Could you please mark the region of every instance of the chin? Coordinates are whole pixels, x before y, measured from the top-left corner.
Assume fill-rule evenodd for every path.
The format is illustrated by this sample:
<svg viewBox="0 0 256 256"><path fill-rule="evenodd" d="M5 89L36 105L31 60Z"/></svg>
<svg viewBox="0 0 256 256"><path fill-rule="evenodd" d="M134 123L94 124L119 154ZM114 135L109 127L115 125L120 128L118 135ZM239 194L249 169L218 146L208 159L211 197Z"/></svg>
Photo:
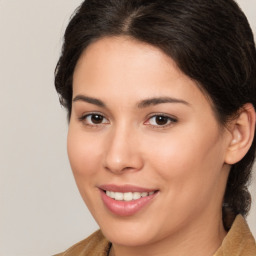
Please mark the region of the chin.
<svg viewBox="0 0 256 256"><path fill-rule="evenodd" d="M151 238L147 235L139 231L132 231L126 230L128 231L122 230L112 230L112 232L105 232L103 231L104 236L112 243L118 245L122 246L135 247L144 246L151 243L153 239Z"/></svg>
<svg viewBox="0 0 256 256"><path fill-rule="evenodd" d="M143 246L154 243L158 240L161 235L162 237L161 231L157 231L151 221L144 220L132 218L121 219L117 217L113 217L115 219L107 221L103 223L98 223L104 235L111 243L122 246L136 247Z"/></svg>

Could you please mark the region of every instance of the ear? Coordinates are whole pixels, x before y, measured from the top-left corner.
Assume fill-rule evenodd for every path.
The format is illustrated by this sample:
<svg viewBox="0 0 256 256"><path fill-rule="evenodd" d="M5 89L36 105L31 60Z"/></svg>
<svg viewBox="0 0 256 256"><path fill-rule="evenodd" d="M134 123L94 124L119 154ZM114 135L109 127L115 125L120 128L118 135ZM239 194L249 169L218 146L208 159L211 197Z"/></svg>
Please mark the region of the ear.
<svg viewBox="0 0 256 256"><path fill-rule="evenodd" d="M230 122L229 131L231 135L225 157L225 163L232 165L240 161L246 154L250 148L254 138L256 117L255 109L251 103L247 103L239 110L236 118Z"/></svg>

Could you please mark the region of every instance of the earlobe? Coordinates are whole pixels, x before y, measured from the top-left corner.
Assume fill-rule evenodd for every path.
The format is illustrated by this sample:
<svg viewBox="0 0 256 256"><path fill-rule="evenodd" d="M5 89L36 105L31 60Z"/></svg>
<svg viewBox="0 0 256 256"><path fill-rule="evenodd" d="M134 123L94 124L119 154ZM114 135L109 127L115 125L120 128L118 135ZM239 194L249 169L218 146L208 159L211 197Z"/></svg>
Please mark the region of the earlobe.
<svg viewBox="0 0 256 256"><path fill-rule="evenodd" d="M231 128L229 130L231 134L231 139L228 146L226 153L225 159L225 163L232 165L240 161L246 154L250 148L254 137L255 129L255 119L256 121L255 114L255 110L252 104L250 103L246 103L239 111L237 117L233 120L230 122L232 123L229 128Z"/></svg>

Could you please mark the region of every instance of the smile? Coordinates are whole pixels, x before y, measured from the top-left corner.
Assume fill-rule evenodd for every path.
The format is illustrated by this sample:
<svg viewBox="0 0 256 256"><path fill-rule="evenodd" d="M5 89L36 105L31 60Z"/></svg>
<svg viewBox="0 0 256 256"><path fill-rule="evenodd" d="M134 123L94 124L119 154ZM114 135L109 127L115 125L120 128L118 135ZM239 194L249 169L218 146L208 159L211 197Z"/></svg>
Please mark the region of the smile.
<svg viewBox="0 0 256 256"><path fill-rule="evenodd" d="M99 189L101 195L102 201L107 210L111 212L112 214L124 217L132 216L139 212L152 202L153 202L156 196L160 192L158 190L143 188L135 186L127 185L122 186L112 185L103 185L99 187Z"/></svg>
<svg viewBox="0 0 256 256"><path fill-rule="evenodd" d="M126 193L110 191L105 191L106 195L111 198L117 201L127 201L127 202L140 199L141 198L149 196L154 194L155 193L154 191L150 192L124 192Z"/></svg>

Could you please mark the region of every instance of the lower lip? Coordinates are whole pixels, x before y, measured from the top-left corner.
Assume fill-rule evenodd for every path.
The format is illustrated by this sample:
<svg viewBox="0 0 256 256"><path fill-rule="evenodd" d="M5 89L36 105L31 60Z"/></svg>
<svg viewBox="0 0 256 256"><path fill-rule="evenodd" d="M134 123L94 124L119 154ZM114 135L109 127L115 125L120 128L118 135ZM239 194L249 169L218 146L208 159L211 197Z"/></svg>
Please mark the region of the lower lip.
<svg viewBox="0 0 256 256"><path fill-rule="evenodd" d="M138 212L152 201L152 199L156 196L157 192L153 194L136 200L128 201L118 201L113 199L106 195L106 193L104 191L100 190L101 194L101 197L105 205L113 214L121 216L130 216L135 214Z"/></svg>

